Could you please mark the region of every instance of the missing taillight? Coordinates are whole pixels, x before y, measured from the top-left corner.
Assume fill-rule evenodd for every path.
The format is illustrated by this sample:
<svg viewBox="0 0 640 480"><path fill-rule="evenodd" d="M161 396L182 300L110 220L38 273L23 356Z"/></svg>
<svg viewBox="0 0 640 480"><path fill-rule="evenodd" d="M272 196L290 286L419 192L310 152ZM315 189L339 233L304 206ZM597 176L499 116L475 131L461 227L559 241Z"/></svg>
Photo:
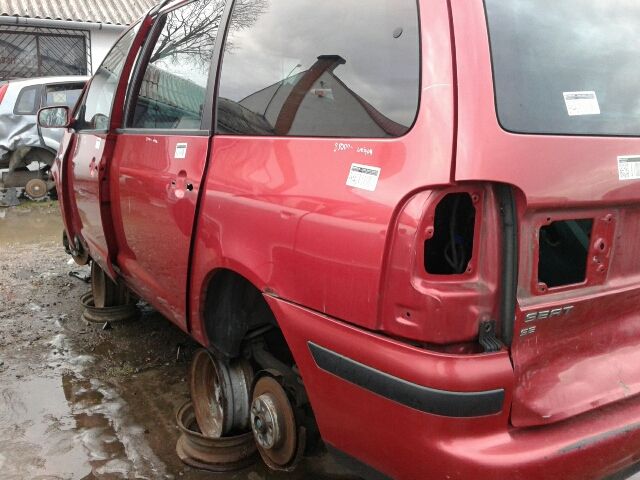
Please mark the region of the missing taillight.
<svg viewBox="0 0 640 480"><path fill-rule="evenodd" d="M551 288L583 283L586 278L587 261L593 225L593 220L589 219L573 220L557 221L542 227L539 233L539 247L538 282Z"/></svg>
<svg viewBox="0 0 640 480"><path fill-rule="evenodd" d="M446 195L437 206L435 212L433 236L425 242L425 268L428 273L438 275L453 275L466 273L473 253L476 216L476 212L470 193L455 193Z"/></svg>

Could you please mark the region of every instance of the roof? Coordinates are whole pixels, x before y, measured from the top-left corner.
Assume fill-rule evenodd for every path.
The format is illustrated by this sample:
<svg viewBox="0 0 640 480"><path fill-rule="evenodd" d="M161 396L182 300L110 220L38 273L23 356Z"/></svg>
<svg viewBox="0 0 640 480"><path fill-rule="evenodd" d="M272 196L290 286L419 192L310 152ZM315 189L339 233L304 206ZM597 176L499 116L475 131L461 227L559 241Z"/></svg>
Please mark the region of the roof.
<svg viewBox="0 0 640 480"><path fill-rule="evenodd" d="M0 16L16 16L26 18L34 18L109 24L118 25L128 25L132 23L160 0L0 0Z"/></svg>

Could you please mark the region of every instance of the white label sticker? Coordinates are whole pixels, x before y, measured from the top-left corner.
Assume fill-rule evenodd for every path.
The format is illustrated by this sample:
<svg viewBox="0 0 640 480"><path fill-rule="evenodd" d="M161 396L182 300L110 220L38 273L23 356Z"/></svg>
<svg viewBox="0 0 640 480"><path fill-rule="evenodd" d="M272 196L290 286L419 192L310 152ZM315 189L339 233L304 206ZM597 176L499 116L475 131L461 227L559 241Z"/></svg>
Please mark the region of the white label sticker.
<svg viewBox="0 0 640 480"><path fill-rule="evenodd" d="M186 143L179 143L176 145L174 158L177 159L185 159L186 157L188 144Z"/></svg>
<svg viewBox="0 0 640 480"><path fill-rule="evenodd" d="M633 180L640 179L640 155L633 156L618 156L618 162L619 180Z"/></svg>
<svg viewBox="0 0 640 480"><path fill-rule="evenodd" d="M101 139L99 138L97 139L96 140L95 145L95 149L98 150L100 149L101 145Z"/></svg>
<svg viewBox="0 0 640 480"><path fill-rule="evenodd" d="M569 116L594 115L599 115L601 112L595 91L582 91L580 92L564 92L563 94L567 110Z"/></svg>
<svg viewBox="0 0 640 480"><path fill-rule="evenodd" d="M381 168L354 163L351 166L348 178L346 184L348 186L374 192L376 190L381 171Z"/></svg>

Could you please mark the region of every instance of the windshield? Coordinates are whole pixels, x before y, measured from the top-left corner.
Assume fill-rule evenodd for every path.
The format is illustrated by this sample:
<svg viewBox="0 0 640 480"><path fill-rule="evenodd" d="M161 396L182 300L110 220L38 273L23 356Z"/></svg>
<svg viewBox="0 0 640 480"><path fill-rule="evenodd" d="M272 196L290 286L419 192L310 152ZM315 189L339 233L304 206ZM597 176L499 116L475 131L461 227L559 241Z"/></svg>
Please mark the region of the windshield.
<svg viewBox="0 0 640 480"><path fill-rule="evenodd" d="M497 113L502 127L510 131L522 133L584 135L610 135L633 136L640 135L640 37L637 33L637 27L640 22L640 2L632 0L587 1L583 0L485 0L488 19L494 73Z"/></svg>

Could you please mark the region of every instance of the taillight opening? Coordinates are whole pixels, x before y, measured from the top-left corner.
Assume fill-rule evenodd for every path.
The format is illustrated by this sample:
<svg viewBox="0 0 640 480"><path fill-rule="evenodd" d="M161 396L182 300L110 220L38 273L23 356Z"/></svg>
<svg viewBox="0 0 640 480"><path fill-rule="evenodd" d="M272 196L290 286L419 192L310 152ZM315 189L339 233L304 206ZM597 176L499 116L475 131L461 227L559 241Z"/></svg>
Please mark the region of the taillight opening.
<svg viewBox="0 0 640 480"><path fill-rule="evenodd" d="M467 272L473 254L476 219L476 211L472 197L469 193L454 193L445 195L436 208L432 235L425 243L424 263L427 273L437 275L459 275Z"/></svg>
<svg viewBox="0 0 640 480"><path fill-rule="evenodd" d="M551 288L583 283L586 279L588 252L590 247L593 224L593 220L589 219L567 220L553 222L540 228L539 239L538 283L546 287Z"/></svg>

